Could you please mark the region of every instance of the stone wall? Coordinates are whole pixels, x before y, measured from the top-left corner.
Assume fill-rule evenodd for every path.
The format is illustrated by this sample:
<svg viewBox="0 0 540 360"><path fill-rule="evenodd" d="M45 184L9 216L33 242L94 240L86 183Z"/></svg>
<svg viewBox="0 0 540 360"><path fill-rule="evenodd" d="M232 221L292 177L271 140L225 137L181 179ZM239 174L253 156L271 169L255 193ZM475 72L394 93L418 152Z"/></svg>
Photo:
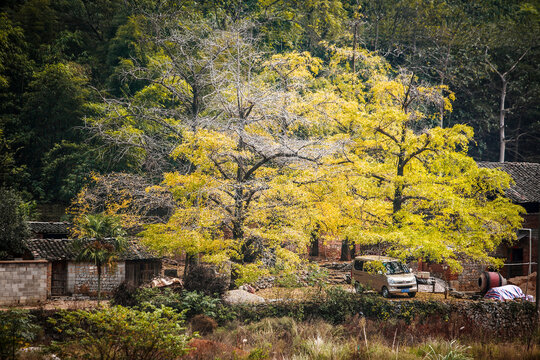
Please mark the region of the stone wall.
<svg viewBox="0 0 540 360"><path fill-rule="evenodd" d="M48 270L49 268L47 260L21 260L19 261L0 261L0 305L34 304L46 301L48 293Z"/></svg>
<svg viewBox="0 0 540 360"><path fill-rule="evenodd" d="M92 295L96 294L98 289L97 267L91 263L86 263L68 262L68 270L67 291L70 293L77 294ZM104 267L102 271L101 282L101 290L105 293L110 293L125 280L125 262L119 262L112 268Z"/></svg>

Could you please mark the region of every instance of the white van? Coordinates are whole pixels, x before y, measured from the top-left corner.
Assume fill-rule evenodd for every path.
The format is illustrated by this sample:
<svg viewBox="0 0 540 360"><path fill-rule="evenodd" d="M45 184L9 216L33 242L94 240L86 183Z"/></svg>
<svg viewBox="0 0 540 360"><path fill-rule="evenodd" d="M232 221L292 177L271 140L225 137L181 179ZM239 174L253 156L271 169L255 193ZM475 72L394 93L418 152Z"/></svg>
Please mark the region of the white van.
<svg viewBox="0 0 540 360"><path fill-rule="evenodd" d="M383 256L369 255L367 256L358 256L353 261L351 271L351 281L356 290L359 290L361 284L380 292L386 298L398 293L407 293L409 297L414 297L418 290L417 280L415 275L411 273L410 269L398 259Z"/></svg>

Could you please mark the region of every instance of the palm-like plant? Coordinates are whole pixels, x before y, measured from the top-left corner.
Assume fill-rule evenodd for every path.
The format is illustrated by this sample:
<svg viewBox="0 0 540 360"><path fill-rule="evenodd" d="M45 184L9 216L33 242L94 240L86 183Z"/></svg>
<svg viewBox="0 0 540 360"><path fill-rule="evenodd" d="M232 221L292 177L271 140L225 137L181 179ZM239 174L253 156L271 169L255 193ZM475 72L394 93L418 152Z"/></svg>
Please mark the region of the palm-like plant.
<svg viewBox="0 0 540 360"><path fill-rule="evenodd" d="M97 269L98 281L98 306L99 306L101 295L101 280L102 270L104 265L112 266L118 258L118 255L126 249L127 243L124 231L120 224L119 218L101 213L102 214L92 214L84 216L81 222L77 226L77 237L73 244L74 251L77 254L76 259L79 261L86 261L94 263Z"/></svg>

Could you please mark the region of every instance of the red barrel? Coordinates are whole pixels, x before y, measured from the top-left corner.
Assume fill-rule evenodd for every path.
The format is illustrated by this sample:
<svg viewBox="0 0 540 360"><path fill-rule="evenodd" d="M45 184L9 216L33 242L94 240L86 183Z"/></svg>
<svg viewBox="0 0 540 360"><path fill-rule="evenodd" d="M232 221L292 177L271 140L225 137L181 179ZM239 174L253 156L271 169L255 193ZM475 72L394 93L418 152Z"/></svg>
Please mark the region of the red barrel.
<svg viewBox="0 0 540 360"><path fill-rule="evenodd" d="M478 284L480 288L480 293L486 293L490 289L494 287L502 286L508 284L505 278L501 276L501 274L497 272L490 272L484 271L481 275L478 280Z"/></svg>

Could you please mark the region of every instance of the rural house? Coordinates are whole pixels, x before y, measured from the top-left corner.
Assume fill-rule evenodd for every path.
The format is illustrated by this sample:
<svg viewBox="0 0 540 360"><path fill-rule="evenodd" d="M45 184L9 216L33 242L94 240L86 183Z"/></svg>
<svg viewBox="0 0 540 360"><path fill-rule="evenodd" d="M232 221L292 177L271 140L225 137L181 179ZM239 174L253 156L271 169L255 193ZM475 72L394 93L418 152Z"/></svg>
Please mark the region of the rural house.
<svg viewBox="0 0 540 360"><path fill-rule="evenodd" d="M55 222L29 222L32 238L24 241L26 249L23 259L0 262L0 288L5 289L0 295L0 305L20 304L42 302L52 296L64 296L76 294L91 295L97 292L97 269L92 263L78 262L72 248L73 239L67 239L69 223ZM110 292L123 282L136 286L148 281L161 273L161 259L148 251L136 241L130 240L127 248L121 255L113 268L104 268L102 275L102 292Z"/></svg>
<svg viewBox="0 0 540 360"><path fill-rule="evenodd" d="M50 265L50 296L60 296L74 294L88 294L97 292L97 268L91 263L75 261L76 257L71 245L74 240L68 239L28 239L25 244L33 260L47 260ZM113 268L105 268L102 277L102 291L111 292L121 283L125 281L129 284L136 286L148 281L161 272L161 260L148 252L135 241L130 241L127 248L121 255Z"/></svg>

